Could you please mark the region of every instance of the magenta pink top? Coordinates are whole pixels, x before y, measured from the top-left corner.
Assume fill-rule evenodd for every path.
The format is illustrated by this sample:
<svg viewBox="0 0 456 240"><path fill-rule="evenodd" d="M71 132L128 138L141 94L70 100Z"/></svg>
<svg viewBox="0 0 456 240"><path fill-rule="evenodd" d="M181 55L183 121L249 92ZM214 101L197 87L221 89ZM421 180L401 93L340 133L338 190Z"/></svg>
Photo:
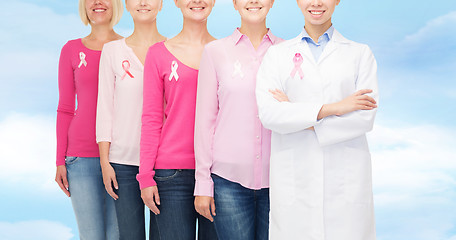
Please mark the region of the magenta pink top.
<svg viewBox="0 0 456 240"><path fill-rule="evenodd" d="M155 173L154 169L195 169L194 144L194 126L197 82L198 74L198 70L185 65L169 52L164 43L160 42L149 48L144 66L143 105L141 134L140 147L140 164L139 173L137 176L141 189L156 185L153 178Z"/></svg>
<svg viewBox="0 0 456 240"><path fill-rule="evenodd" d="M284 40L274 36L269 30L256 50L248 37L236 29L231 36L207 44L201 59L198 83L195 132L196 182L194 194L201 196L213 196L213 182L211 177L212 173L250 189L260 189L269 187L269 163L271 144L271 131L264 128L260 121L255 97L256 75L262 60L269 47Z"/></svg>
<svg viewBox="0 0 456 240"><path fill-rule="evenodd" d="M57 158L56 162L57 166L64 165L66 156L89 157L99 157L99 152L95 134L95 124L97 103L99 60L100 62L101 51L92 50L85 47L80 39L68 41L62 49L59 62L58 84L59 86L59 100L57 112Z"/></svg>

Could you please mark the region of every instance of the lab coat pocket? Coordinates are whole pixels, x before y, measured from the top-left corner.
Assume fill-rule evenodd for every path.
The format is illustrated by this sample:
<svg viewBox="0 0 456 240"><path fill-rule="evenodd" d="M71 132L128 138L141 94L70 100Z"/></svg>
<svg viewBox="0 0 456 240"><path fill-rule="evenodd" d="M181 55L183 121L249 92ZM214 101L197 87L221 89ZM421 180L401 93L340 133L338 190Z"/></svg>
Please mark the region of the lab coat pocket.
<svg viewBox="0 0 456 240"><path fill-rule="evenodd" d="M295 201L296 197L295 192L295 182L294 159L294 149L288 149L277 152L271 154L270 167L270 188L271 204L278 205L292 205Z"/></svg>
<svg viewBox="0 0 456 240"><path fill-rule="evenodd" d="M348 147L345 150L345 154L344 158L345 164L345 180L344 184L345 194L345 198L348 203L363 204L371 203L373 198L372 187L372 174L370 153L366 150Z"/></svg>

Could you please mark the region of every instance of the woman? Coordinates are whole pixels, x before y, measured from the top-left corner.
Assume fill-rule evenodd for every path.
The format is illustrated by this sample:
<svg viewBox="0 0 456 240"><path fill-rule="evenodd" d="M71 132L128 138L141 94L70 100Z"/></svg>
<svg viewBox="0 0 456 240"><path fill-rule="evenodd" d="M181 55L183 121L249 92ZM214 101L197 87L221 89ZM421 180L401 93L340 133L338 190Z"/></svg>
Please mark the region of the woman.
<svg viewBox="0 0 456 240"><path fill-rule="evenodd" d="M271 153L271 220L270 235L271 239L304 239L333 240L337 239L364 240L375 240L375 235L370 154L365 134L372 129L377 107L378 92L376 72L376 61L369 47L346 39L332 26L331 17L340 0L297 0L304 16L305 26L301 34L296 38L269 49L258 72L256 91L260 118L265 127L272 130Z"/></svg>
<svg viewBox="0 0 456 240"><path fill-rule="evenodd" d="M195 135L196 179L195 193L195 207L199 213L214 222L219 239L253 240L258 239L268 240L269 218L269 179L270 131L264 128L258 118L258 113L255 96L256 75L262 59L268 48L282 40L274 36L266 26L266 17L274 2L273 0L233 0L234 6L241 16L241 27L235 30L231 36L209 43L205 48L201 62L198 83Z"/></svg>
<svg viewBox="0 0 456 240"><path fill-rule="evenodd" d="M134 33L130 36L104 45L100 62L100 74L97 111L97 140L99 147L104 184L107 192L115 201L119 229L120 239L133 240L145 239L145 227L144 204L141 198L139 186L136 177L139 167L139 149L141 129L141 124L144 62L148 48L155 43L167 40L157 31L156 18L162 7L162 0L125 0L126 8L133 18L134 26ZM156 228L155 218L152 218L150 224L150 239L158 239Z"/></svg>
<svg viewBox="0 0 456 240"><path fill-rule="evenodd" d="M144 84L140 155L140 168L137 178L140 184L142 199L156 217L161 239L177 240L186 239L195 240L196 218L199 224L198 229L199 239L216 239L215 231L211 222L197 214L193 205L193 195L195 170L194 145L194 124L197 78L200 59L204 45L214 39L207 30L207 20L215 1L211 0L175 0L175 4L181 10L183 17L183 29L177 36L167 41L158 43L151 47L147 53L144 72Z"/></svg>
<svg viewBox="0 0 456 240"><path fill-rule="evenodd" d="M118 239L118 231L113 198L112 200L104 189L97 143L95 137L95 128L99 65L101 50L104 44L111 41L120 39L122 37L113 31L113 26L119 21L123 11L122 1L118 0L79 0L79 12L84 25L91 25L91 33L83 38L69 41L62 49L59 64L59 101L57 117L57 162L56 181L64 193L71 198L78 225L80 239ZM75 110L75 100L77 96L77 109Z"/></svg>

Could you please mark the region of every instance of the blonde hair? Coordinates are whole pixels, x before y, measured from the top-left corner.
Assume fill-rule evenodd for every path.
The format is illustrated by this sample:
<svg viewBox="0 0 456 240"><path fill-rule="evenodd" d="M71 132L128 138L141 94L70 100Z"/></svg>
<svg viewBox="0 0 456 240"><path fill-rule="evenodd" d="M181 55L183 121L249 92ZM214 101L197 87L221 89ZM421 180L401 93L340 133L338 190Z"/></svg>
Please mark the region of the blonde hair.
<svg viewBox="0 0 456 240"><path fill-rule="evenodd" d="M111 0L113 11L112 20L111 18L110 26L112 27L117 24L120 20L122 16L124 9L123 5L122 0ZM88 17L87 12L85 6L86 0L79 0L79 14L81 19L84 24L84 25L88 25L90 21Z"/></svg>

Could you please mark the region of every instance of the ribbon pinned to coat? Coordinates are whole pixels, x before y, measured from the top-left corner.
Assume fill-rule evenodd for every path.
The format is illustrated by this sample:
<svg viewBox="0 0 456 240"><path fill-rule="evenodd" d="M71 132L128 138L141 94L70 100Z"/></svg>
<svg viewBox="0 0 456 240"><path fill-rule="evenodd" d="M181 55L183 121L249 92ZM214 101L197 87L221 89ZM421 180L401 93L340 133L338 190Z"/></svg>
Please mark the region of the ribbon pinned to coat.
<svg viewBox="0 0 456 240"><path fill-rule="evenodd" d="M301 68L301 66L303 62L303 58L301 54L297 52L293 58L294 68L291 73L290 75L293 79L295 77L296 73L300 73L299 74L301 81L304 77L304 74Z"/></svg>

